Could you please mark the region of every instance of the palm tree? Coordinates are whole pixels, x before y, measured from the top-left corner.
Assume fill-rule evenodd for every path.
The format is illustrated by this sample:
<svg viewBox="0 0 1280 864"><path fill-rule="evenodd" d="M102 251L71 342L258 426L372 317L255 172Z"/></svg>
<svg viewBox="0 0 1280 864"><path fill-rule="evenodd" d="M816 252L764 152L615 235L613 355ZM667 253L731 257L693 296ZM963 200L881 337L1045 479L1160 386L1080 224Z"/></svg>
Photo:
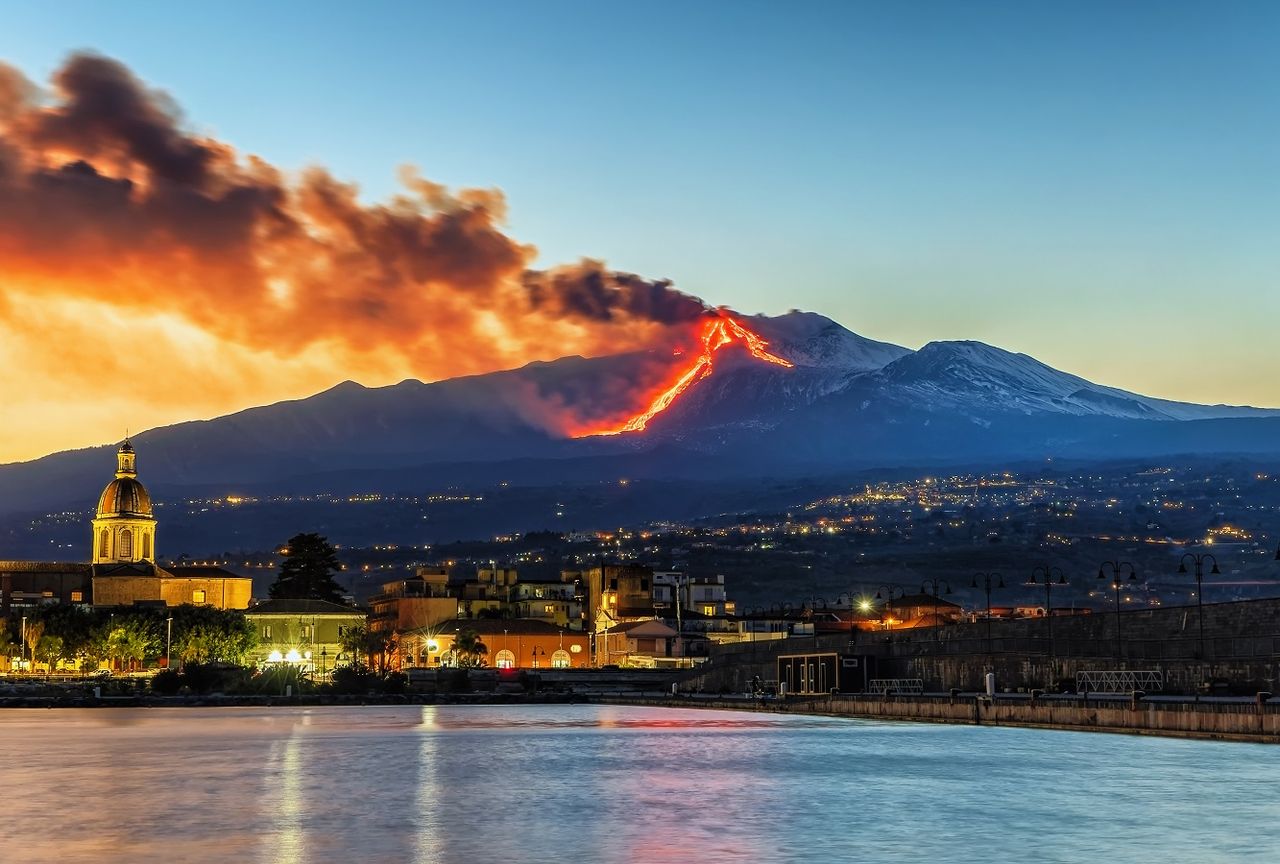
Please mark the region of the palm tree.
<svg viewBox="0 0 1280 864"><path fill-rule="evenodd" d="M481 640L478 634L471 628L458 633L453 642L452 651L457 666L464 668L473 668L483 666L489 649Z"/></svg>

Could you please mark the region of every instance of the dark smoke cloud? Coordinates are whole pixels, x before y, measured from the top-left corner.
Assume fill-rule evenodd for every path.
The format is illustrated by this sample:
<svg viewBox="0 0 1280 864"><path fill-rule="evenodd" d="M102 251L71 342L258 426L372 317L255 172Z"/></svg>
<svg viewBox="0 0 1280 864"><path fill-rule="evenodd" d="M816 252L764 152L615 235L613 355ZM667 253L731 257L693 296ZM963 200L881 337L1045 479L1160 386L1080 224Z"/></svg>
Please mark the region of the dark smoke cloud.
<svg viewBox="0 0 1280 864"><path fill-rule="evenodd" d="M499 227L507 205L498 190L465 189L454 192L406 170L402 193L376 205L360 201L357 189L315 166L293 176L257 158L241 156L228 144L189 132L173 99L145 85L119 61L79 53L66 60L44 93L12 68L0 65L0 290L0 305L7 291L94 302L179 317L231 344L267 345L283 358L317 345L341 345L347 358L376 353L381 370L397 364L405 374L436 378L570 353L605 353L647 346L673 326L703 314L704 304L663 282L610 271L594 260L541 272L529 270L536 250L511 238Z"/></svg>

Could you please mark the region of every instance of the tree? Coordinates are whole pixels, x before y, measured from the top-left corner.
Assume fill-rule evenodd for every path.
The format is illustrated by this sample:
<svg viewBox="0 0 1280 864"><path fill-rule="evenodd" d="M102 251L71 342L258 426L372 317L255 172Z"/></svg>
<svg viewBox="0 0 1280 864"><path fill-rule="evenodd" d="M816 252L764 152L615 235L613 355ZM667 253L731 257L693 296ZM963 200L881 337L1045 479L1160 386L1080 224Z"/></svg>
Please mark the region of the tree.
<svg viewBox="0 0 1280 864"><path fill-rule="evenodd" d="M119 661L122 667L132 668L142 663L148 655L157 653L159 647L153 633L145 621L135 618L125 618L110 629L106 644L108 656Z"/></svg>
<svg viewBox="0 0 1280 864"><path fill-rule="evenodd" d="M0 618L0 657L5 661L4 666L9 667L13 658L22 656L22 647L9 631L8 622Z"/></svg>
<svg viewBox="0 0 1280 864"><path fill-rule="evenodd" d="M342 603L342 591L333 577L341 568L335 549L324 536L314 533L300 533L290 539L283 553L284 557L276 580L268 591L271 599L315 599L338 603Z"/></svg>
<svg viewBox="0 0 1280 864"><path fill-rule="evenodd" d="M387 631L373 631L363 627L351 627L346 630L342 638L342 649L354 658L363 658L363 664L371 668L376 667L379 673L385 673L387 665L388 655L395 651L398 641L395 634ZM354 659L352 665L360 665Z"/></svg>
<svg viewBox="0 0 1280 864"><path fill-rule="evenodd" d="M64 640L59 636L45 634L39 639L34 650L35 657L46 664L51 671L55 668L59 660L63 658L64 646Z"/></svg>
<svg viewBox="0 0 1280 864"><path fill-rule="evenodd" d="M25 642L26 656L32 658L36 658L36 649L42 636L44 635L45 627L44 622L38 619L28 620L25 630Z"/></svg>
<svg viewBox="0 0 1280 864"><path fill-rule="evenodd" d="M173 619L171 654L185 664L195 662L219 662L241 665L257 643L257 631L242 613L229 610L221 610L211 607L185 604L171 610Z"/></svg>
<svg viewBox="0 0 1280 864"><path fill-rule="evenodd" d="M485 665L485 658L488 652L488 648L481 640L475 630L469 629L460 632L454 639L452 650L456 665L463 668L476 668Z"/></svg>

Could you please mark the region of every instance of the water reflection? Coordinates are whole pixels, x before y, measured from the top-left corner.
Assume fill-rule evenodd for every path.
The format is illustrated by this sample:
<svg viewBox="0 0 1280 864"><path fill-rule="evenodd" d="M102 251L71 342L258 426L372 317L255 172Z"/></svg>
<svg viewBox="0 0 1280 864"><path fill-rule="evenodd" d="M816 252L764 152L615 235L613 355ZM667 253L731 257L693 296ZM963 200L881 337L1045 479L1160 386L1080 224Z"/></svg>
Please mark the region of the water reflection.
<svg viewBox="0 0 1280 864"><path fill-rule="evenodd" d="M854 722L829 719L601 706L407 707L384 708L248 709L150 709L0 712L0 861L9 862L388 862L664 862L806 861L811 860L1063 862L1105 857L1109 864L1142 861L1271 861L1280 804L1271 792L1270 747L1007 729Z"/></svg>

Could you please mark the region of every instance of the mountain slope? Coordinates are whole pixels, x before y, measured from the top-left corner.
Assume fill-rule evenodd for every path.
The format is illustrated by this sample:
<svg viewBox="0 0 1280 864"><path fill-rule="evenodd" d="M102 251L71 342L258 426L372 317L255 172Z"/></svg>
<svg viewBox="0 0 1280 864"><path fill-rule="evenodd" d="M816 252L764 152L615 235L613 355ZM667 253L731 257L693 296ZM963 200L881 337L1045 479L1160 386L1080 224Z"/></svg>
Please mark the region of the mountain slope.
<svg viewBox="0 0 1280 864"><path fill-rule="evenodd" d="M742 319L795 367L760 362L735 344L716 354L712 374L695 384L641 433L574 439L565 434L567 417L613 416L634 410L644 394L665 387L673 366L671 356L651 351L595 358L568 357L507 371L427 383L411 380L378 389L347 382L309 398L242 411L225 417L161 428L136 436L142 477L162 499L196 487L206 490L317 488L320 476L344 494L367 472L407 472L420 486L437 471L451 482L488 473L475 466L511 463L530 484L625 476L621 466L657 477L762 476L818 467L951 462L1069 454L1084 458L1178 451L1280 453L1280 412L1261 409L1192 405L1147 397L1087 381L1029 358L976 342L933 342L916 351L863 338L818 314L794 313L778 317ZM0 466L0 513L39 512L67 506L88 507L111 473L112 446L58 454L24 464Z"/></svg>

